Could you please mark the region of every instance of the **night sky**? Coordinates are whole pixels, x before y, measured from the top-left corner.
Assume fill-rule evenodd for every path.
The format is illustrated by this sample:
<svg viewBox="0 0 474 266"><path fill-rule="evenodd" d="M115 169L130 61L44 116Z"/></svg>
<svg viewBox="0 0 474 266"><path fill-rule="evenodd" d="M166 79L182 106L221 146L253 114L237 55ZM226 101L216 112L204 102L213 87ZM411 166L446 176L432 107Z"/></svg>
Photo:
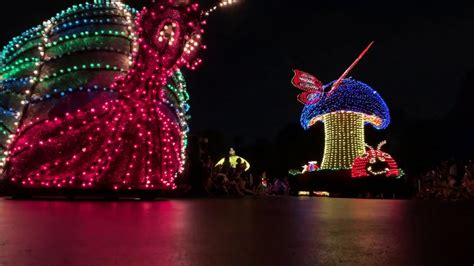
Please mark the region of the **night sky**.
<svg viewBox="0 0 474 266"><path fill-rule="evenodd" d="M197 132L209 130L224 132L230 136L243 136L250 139L274 140L286 126L298 123L302 107L295 98L299 91L290 84L293 67L312 73L326 83L338 78L367 44L373 40L375 45L350 75L370 85L382 95L391 110L393 122L388 131L398 151L416 142L403 142L404 136L413 134L422 138L427 134L432 135L427 139L432 143L442 138L453 139L463 136L466 143L447 144L443 147L425 145L423 149L441 149L448 156L472 154L474 147L471 133L472 125L466 129L462 120L454 121L456 117L468 119L468 114L472 114L474 71L474 1L425 1L403 0L389 2L385 1L338 1L242 0L239 5L221 11L210 19L206 34L207 51L201 53L205 63L196 71L185 72L191 96L192 131ZM9 1L2 4L2 28L1 41L4 45L13 37L48 18L64 8L83 1ZM148 1L126 0L125 2L137 8ZM202 1L206 6L210 1Z"/></svg>

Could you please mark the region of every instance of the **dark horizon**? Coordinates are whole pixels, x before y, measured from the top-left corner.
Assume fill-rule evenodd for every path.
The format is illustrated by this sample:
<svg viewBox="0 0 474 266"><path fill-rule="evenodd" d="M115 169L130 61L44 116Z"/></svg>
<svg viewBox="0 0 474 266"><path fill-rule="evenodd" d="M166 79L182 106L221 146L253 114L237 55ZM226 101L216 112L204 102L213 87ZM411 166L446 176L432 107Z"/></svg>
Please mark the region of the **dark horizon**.
<svg viewBox="0 0 474 266"><path fill-rule="evenodd" d="M367 142L372 145L386 138L389 143L388 150L406 164L414 161L429 161L453 158L466 159L473 155L473 126L471 120L473 115L474 43L472 32L474 25L474 2L460 1L443 4L426 1L400 1L393 5L376 1L360 3L347 1L331 2L304 1L296 5L291 1L277 0L268 5L261 1L240 0L240 4L228 9L222 10L210 19L205 38L208 50L200 54L205 63L196 71L185 71L191 98L191 128L193 135L211 131L225 136L225 145L236 145L249 153L257 143L279 141L287 135L289 145L304 145L296 150L309 156L318 156L323 148L320 144L323 137L322 125L305 132L298 125L302 107L295 98L299 91L290 84L292 69L297 68L313 74L326 84L337 78L372 39L376 44L352 72L351 76L370 85L379 92L391 110L392 124L384 131L367 130ZM4 10L10 10L0 20L5 26L0 40L5 46L9 40L71 5L85 2L84 1L57 1L25 3L20 1L10 1L4 5ZM145 1L128 0L124 2L139 9ZM300 140L302 136L308 141L315 141L306 145ZM224 153L228 147L221 147L218 153ZM297 135L300 139L292 140Z"/></svg>

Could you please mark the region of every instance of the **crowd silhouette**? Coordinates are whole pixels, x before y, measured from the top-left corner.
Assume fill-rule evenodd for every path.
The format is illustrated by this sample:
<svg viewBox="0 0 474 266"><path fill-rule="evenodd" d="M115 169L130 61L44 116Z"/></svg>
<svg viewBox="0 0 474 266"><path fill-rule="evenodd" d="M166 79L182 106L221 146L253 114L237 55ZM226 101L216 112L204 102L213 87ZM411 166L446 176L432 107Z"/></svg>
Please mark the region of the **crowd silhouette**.
<svg viewBox="0 0 474 266"><path fill-rule="evenodd" d="M212 160L208 150L208 138L199 138L198 143L190 148L190 162L186 172L183 176L187 177L180 180L179 186L182 193L195 196L224 197L240 197L248 195L289 195L290 189L287 177L277 178L268 178L266 170L256 175L251 172L249 163L244 159L236 155L234 149L230 148L229 152L222 159L217 162Z"/></svg>
<svg viewBox="0 0 474 266"><path fill-rule="evenodd" d="M438 164L432 169L421 175L417 181L418 190L417 197L424 199L445 199L452 200L469 199L474 198L474 165L472 161L463 162L459 162L452 160L447 161L443 161Z"/></svg>

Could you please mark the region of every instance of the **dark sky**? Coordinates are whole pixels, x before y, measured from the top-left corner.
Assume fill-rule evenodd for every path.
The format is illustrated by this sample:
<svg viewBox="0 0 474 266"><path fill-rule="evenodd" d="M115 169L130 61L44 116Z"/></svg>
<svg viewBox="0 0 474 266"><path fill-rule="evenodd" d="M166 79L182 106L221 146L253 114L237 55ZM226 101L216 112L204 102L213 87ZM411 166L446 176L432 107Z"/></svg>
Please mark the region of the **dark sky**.
<svg viewBox="0 0 474 266"><path fill-rule="evenodd" d="M205 63L196 72L186 72L192 99L192 130L212 129L224 131L230 134L272 138L285 124L298 122L302 107L296 100L298 90L290 85L293 68L298 68L314 74L326 83L336 79L370 41L375 40L375 45L352 73L353 77L370 85L382 95L392 111L403 113L406 119L442 119L446 117L456 102L456 96L462 85L462 81L466 74L474 69L474 1L418 1L410 0L388 1L344 1L241 0L239 5L222 11L210 19L206 40L209 49L202 54ZM2 13L0 20L2 26L1 43L6 44L9 39L67 7L80 1L47 0L43 1L8 1L2 4ZM146 1L126 0L128 4L138 8Z"/></svg>
<svg viewBox="0 0 474 266"><path fill-rule="evenodd" d="M316 75L325 83L337 78L371 40L375 41L374 47L352 73L353 77L369 84L381 93L391 109L400 109L412 118L433 119L446 116L454 104L457 91L466 72L474 69L474 1L468 1L464 3L455 1L436 3L440 1L293 1L286 0L270 1L248 1L212 21L209 34L209 53L206 57L207 65L190 78L195 103L193 107L200 125L209 126L215 125L227 129L251 134L257 130L259 134L274 133L286 123L298 121L301 107L294 98L299 91L289 85L292 68L300 68ZM218 113L228 113L226 122Z"/></svg>

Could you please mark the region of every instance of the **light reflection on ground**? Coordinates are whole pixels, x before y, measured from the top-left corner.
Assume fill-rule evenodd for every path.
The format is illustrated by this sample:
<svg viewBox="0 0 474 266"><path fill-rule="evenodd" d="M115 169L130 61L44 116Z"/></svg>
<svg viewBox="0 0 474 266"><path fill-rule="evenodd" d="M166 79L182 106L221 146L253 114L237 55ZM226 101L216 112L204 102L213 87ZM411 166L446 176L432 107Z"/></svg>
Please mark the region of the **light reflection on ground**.
<svg viewBox="0 0 474 266"><path fill-rule="evenodd" d="M136 201L113 202L101 201L16 201L0 199L0 265L208 265L395 265L446 264L454 259L474 262L472 253L468 253L474 236L472 204L462 203L318 198L298 198L270 197L268 198L169 200L144 202Z"/></svg>

